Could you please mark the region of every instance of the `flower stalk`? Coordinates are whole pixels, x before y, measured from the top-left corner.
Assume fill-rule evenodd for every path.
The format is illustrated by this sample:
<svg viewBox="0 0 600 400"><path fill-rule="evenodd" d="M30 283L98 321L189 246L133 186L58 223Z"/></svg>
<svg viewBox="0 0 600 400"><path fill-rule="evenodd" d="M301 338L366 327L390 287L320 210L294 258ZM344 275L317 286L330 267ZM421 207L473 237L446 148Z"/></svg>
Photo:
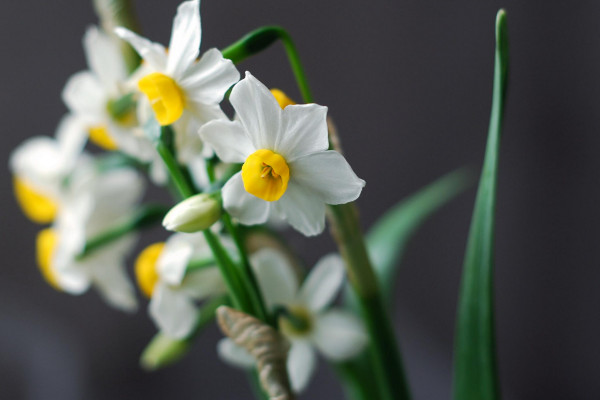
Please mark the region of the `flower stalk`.
<svg viewBox="0 0 600 400"><path fill-rule="evenodd" d="M236 64L266 49L277 40L281 40L284 46L289 62L302 97L306 103L313 103L314 101L308 82L304 68L295 45L289 33L281 27L277 26L265 26L252 31L234 43L222 50L223 57L231 60Z"/></svg>
<svg viewBox="0 0 600 400"><path fill-rule="evenodd" d="M135 214L128 220L102 233L87 241L83 251L76 257L81 260L94 251L122 237L127 234L153 224L163 218L168 209L167 207L160 205L145 205Z"/></svg>

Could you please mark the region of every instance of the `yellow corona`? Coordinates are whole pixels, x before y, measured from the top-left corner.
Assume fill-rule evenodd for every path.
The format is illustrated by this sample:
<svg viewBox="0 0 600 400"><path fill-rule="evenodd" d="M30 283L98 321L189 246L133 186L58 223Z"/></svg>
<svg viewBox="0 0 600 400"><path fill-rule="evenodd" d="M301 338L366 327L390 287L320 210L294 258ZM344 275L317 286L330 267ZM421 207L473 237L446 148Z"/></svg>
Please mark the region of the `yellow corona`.
<svg viewBox="0 0 600 400"><path fill-rule="evenodd" d="M242 167L241 173L245 189L249 193L266 201L274 201L279 200L286 190L288 185L290 174L289 168L285 160L282 156L267 149L262 149L255 152L248 157Z"/></svg>
<svg viewBox="0 0 600 400"><path fill-rule="evenodd" d="M165 244L163 241L158 243L155 243L145 248L140 254L136 260L135 265L135 274L138 285L143 293L149 298L151 298L155 286L159 279L159 276L157 270L157 262L164 248Z"/></svg>

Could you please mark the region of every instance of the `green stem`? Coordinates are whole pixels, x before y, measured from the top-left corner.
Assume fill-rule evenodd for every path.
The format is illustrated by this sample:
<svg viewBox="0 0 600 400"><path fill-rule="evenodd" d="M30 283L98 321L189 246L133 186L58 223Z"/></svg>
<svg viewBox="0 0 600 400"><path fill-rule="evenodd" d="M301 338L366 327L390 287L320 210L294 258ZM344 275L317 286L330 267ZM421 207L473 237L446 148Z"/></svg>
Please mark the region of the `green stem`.
<svg viewBox="0 0 600 400"><path fill-rule="evenodd" d="M196 192L192 184L189 180L186 174L185 174L174 156L169 142L171 142L173 133L171 126L163 126L161 129L161 137L156 143L157 150L164 162L174 184L181 195L185 198L193 196Z"/></svg>
<svg viewBox="0 0 600 400"><path fill-rule="evenodd" d="M162 220L169 208L161 205L144 205L128 220L107 230L87 241L81 254L76 258L80 260L89 255L89 254L113 241L119 239L127 234L140 229L156 222Z"/></svg>
<svg viewBox="0 0 600 400"><path fill-rule="evenodd" d="M231 296L232 303L234 307L246 313L254 315L253 310L252 303L248 297L242 281L240 277L237 273L236 267L223 247L216 235L208 229L203 231L204 236L212 251L216 261L219 267L226 285Z"/></svg>
<svg viewBox="0 0 600 400"><path fill-rule="evenodd" d="M372 266L370 262L364 240L358 220L357 210L354 203L330 206L328 214L331 224L332 234L336 240L341 255L344 259L350 284L357 297L363 319L370 338L369 348L374 370L379 382L384 399L395 400L410 399L409 391L392 325L385 309L380 289Z"/></svg>
<svg viewBox="0 0 600 400"><path fill-rule="evenodd" d="M255 316L262 321L269 322L268 314L261 291L250 263L244 243L239 231L236 226L232 223L231 218L225 211L222 216L223 221L227 230L232 237L235 243L241 258L241 274L247 279L242 279L256 312Z"/></svg>
<svg viewBox="0 0 600 400"><path fill-rule="evenodd" d="M309 103L314 102L305 71L294 43L291 37L287 31L281 27L277 26L266 26L257 29L249 33L236 42L224 49L222 53L224 57L230 59L236 64L251 56L263 51L277 40L281 40L284 46L291 67L300 91L304 102Z"/></svg>
<svg viewBox="0 0 600 400"><path fill-rule="evenodd" d="M238 309L250 314L255 315L253 308L252 303L244 286L243 281L239 275L236 267L223 247L220 241L213 232L208 229L203 231L206 240L215 258L229 292L233 306ZM173 139L173 132L170 126L161 127L161 135L156 142L156 147L168 170L172 180L182 198L188 198L196 194L196 191L174 156L172 143Z"/></svg>

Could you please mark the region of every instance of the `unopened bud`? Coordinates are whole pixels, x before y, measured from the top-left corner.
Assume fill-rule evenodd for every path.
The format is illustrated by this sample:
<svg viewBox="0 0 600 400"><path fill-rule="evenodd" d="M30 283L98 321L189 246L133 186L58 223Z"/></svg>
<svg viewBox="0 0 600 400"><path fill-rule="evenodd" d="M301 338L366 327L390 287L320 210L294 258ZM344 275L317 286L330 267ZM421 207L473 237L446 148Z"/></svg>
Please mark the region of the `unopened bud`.
<svg viewBox="0 0 600 400"><path fill-rule="evenodd" d="M187 199L174 206L166 215L163 220L163 225L167 230L188 233L192 233L207 229L220 219L221 213L221 207L220 202L216 199L214 195L204 194L198 194Z"/></svg>
<svg viewBox="0 0 600 400"><path fill-rule="evenodd" d="M169 365L175 363L188 353L190 348L190 342L185 339L173 339L159 332L148 345L141 355L140 364L146 370L153 371Z"/></svg>

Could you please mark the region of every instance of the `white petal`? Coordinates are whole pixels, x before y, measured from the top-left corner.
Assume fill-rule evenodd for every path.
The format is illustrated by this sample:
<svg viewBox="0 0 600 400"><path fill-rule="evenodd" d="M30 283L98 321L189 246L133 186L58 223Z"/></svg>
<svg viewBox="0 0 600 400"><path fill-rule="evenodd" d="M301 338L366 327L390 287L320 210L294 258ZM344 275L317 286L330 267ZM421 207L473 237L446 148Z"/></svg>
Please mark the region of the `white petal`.
<svg viewBox="0 0 600 400"><path fill-rule="evenodd" d="M308 341L293 341L288 356L287 364L290 381L292 388L295 392L300 392L306 388L312 375L316 369L316 355L313 348Z"/></svg>
<svg viewBox="0 0 600 400"><path fill-rule="evenodd" d="M16 148L13 152L10 159L10 166L13 173L35 187L37 191L53 197L57 197L62 180L64 171L61 155L56 142L52 139L48 137L34 137L27 140Z"/></svg>
<svg viewBox="0 0 600 400"><path fill-rule="evenodd" d="M322 199L311 190L301 187L290 180L286 192L274 205L279 214L286 219L291 226L306 236L313 236L321 233L325 226L325 204Z"/></svg>
<svg viewBox="0 0 600 400"><path fill-rule="evenodd" d="M328 139L328 133L326 120L327 108L316 104L306 104L302 105L291 105L286 107L282 113L282 125L281 134L275 147L278 153L282 154L287 161L291 162L301 156L315 152L327 150L329 144Z"/></svg>
<svg viewBox="0 0 600 400"><path fill-rule="evenodd" d="M272 249L264 248L251 255L251 263L255 271L256 277L264 297L267 306L270 310L276 305L288 305L292 303L298 290L298 279L295 272L287 259L280 253Z"/></svg>
<svg viewBox="0 0 600 400"><path fill-rule="evenodd" d="M240 223L247 225L251 225L264 223L268 218L270 210L270 203L250 194L245 190L240 171L226 183L222 189L223 206L233 217L238 219Z"/></svg>
<svg viewBox="0 0 600 400"><path fill-rule="evenodd" d="M166 49L160 44L152 42L145 38L140 36L129 30L122 27L115 28L115 33L124 40L131 44L139 55L148 63L150 67L159 72L166 71L167 56Z"/></svg>
<svg viewBox="0 0 600 400"><path fill-rule="evenodd" d="M342 311L329 311L317 317L313 340L315 344L324 355L329 359L335 361L341 361L349 359L359 354L364 348L368 341L368 337L360 320L352 314Z"/></svg>
<svg viewBox="0 0 600 400"><path fill-rule="evenodd" d="M217 104L221 102L227 90L239 80L240 76L238 71L231 60L223 58L221 53L218 49L214 48L203 53L199 61L188 69L181 80L180 85L185 91L188 98L196 102L203 104Z"/></svg>
<svg viewBox="0 0 600 400"><path fill-rule="evenodd" d="M353 170L343 156L334 150L314 153L297 159L289 164L292 173L291 180L304 187L312 189L326 204L344 204L356 200L359 196L365 184L365 181L357 177Z"/></svg>
<svg viewBox="0 0 600 400"><path fill-rule="evenodd" d="M233 88L229 99L235 110L239 119L248 133L256 149L275 149L275 145L281 126L281 109L274 97L268 89L248 72L246 72L246 77L237 84Z"/></svg>
<svg viewBox="0 0 600 400"><path fill-rule="evenodd" d="M190 99L186 104L186 108L185 112L190 113L192 117L196 122L200 126L209 122L213 120L228 120L227 116L221 108L219 104L204 104L194 101ZM197 133L197 130L193 133Z"/></svg>
<svg viewBox="0 0 600 400"><path fill-rule="evenodd" d="M220 271L217 267L209 267L204 269L192 272L186 275L181 284L181 290L185 292L190 297L196 300L201 300L226 293L226 287L222 277Z"/></svg>
<svg viewBox="0 0 600 400"><path fill-rule="evenodd" d="M331 304L341 287L345 276L343 262L341 258L338 254L330 254L318 260L319 261L308 275L301 288L298 297L299 301L313 311L317 312Z"/></svg>
<svg viewBox="0 0 600 400"><path fill-rule="evenodd" d="M212 121L203 125L199 132L200 138L211 146L222 161L230 163L243 163L249 155L256 151L246 133L242 125L236 121Z"/></svg>
<svg viewBox="0 0 600 400"><path fill-rule="evenodd" d="M87 141L88 135L84 127L84 124L82 120L72 115L67 115L62 118L57 129L56 136L60 149L60 155L62 163L62 173L66 174L73 168L78 157L82 151Z"/></svg>
<svg viewBox="0 0 600 400"><path fill-rule="evenodd" d="M225 338L220 340L217 344L217 351L220 358L224 361L232 365L237 367L246 369L251 368L255 365L255 361L253 357L243 348L235 344L230 338Z"/></svg>
<svg viewBox="0 0 600 400"><path fill-rule="evenodd" d="M173 24L167 61L167 74L176 79L181 78L183 71L191 65L195 60L198 57L201 39L201 28L199 8L199 0L194 0L181 3L178 8Z"/></svg>
<svg viewBox="0 0 600 400"><path fill-rule="evenodd" d="M85 292L89 289L91 282L85 271L80 268L79 264L75 263L65 268L61 268L57 266L53 269L56 275L58 283L61 289L66 292L75 295L81 294Z"/></svg>
<svg viewBox="0 0 600 400"><path fill-rule="evenodd" d="M114 256L102 257L106 261L99 263L95 262L91 270L93 282L96 287L106 302L114 307L125 311L132 312L137 309L137 302L134 289L127 275L124 270L123 260L115 260Z"/></svg>
<svg viewBox="0 0 600 400"><path fill-rule="evenodd" d="M113 88L117 82L124 81L127 77L127 71L120 48L119 43L112 37L104 33L97 26L90 26L87 30L84 36L83 43L86 56L89 67L99 78L106 89Z"/></svg>
<svg viewBox="0 0 600 400"><path fill-rule="evenodd" d="M162 280L172 285L179 285L182 281L184 277L186 269L192 257L194 249L192 244L187 238L185 234L178 233L173 235L168 239L162 252L157 261L157 270Z"/></svg>
<svg viewBox="0 0 600 400"><path fill-rule="evenodd" d="M101 83L95 75L88 71L82 71L71 76L64 88L62 94L63 100L69 109L73 112L81 114L86 117L91 118L90 124L98 124L102 118L105 108L107 100L105 90Z"/></svg>
<svg viewBox="0 0 600 400"><path fill-rule="evenodd" d="M172 289L162 283L156 286L149 307L149 311L150 315L163 333L173 338L179 339L184 338L191 333L196 324L198 316L198 312L192 300L188 298L186 294Z"/></svg>

